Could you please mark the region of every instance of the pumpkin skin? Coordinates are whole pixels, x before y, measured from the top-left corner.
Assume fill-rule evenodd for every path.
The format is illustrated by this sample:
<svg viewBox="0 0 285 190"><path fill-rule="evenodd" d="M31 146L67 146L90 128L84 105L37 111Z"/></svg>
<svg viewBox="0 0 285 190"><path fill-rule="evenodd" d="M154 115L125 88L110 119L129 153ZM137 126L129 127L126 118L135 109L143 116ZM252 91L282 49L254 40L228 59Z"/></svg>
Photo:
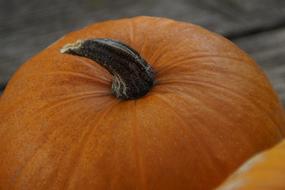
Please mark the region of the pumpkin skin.
<svg viewBox="0 0 285 190"><path fill-rule="evenodd" d="M217 186L244 161L256 153L270 147L279 142L284 133L284 112L276 94L264 74L250 57L229 41L196 25L174 21L169 19L148 17L137 17L133 18L109 21L92 25L65 36L26 62L11 79L1 98L0 107L0 172L0 189L107 189L196 189L211 189ZM156 84L145 96L135 100L122 101L115 98L110 92L112 76L95 62L85 58L62 54L59 51L65 44L87 38L109 38L118 40L137 50L154 69Z"/></svg>
<svg viewBox="0 0 285 190"><path fill-rule="evenodd" d="M285 175L285 140L284 140L274 147L270 149L255 156L248 161L243 164L233 175L229 177L227 181L220 186L217 190L278 190L285 189L285 181L284 183Z"/></svg>

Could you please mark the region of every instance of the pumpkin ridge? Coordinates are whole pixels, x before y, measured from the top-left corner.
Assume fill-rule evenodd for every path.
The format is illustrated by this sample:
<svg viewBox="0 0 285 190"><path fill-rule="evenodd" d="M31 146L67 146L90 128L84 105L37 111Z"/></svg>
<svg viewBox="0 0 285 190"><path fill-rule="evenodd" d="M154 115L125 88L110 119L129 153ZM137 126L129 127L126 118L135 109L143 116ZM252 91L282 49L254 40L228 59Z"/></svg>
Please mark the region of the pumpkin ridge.
<svg viewBox="0 0 285 190"><path fill-rule="evenodd" d="M76 167L75 168L74 163L79 163L73 160L79 160L81 156L81 154L82 148L81 150L79 145L75 154L74 152L75 156L76 155L72 161L68 160L70 161L70 165L68 168L68 169L70 176L68 177L63 180L62 188L60 189L65 189L66 185L66 182L68 185L68 181L70 177L71 175L72 177L73 171ZM59 172L63 170L59 167L62 165L58 165L56 169L55 174L56 175L51 178L50 178L48 183L46 183L47 186L51 186L56 183L57 177L58 179ZM94 120L98 117L98 112L95 113L95 114L89 117L85 118L85 121L87 121L87 125L88 127L91 121L89 119L94 117L93 121ZM90 129L87 129L83 131L88 131L81 135L82 137L79 142L83 142L81 140L85 138L82 138L84 137L88 134L89 130ZM58 162L61 163L64 158L66 155L67 154L70 154L71 150L69 150L66 154L61 157ZM91 110L93 109L91 108L89 108L87 113ZM42 189L49 189L46 187ZM71 172L70 170L71 167ZM83 115L85 115L84 113Z"/></svg>
<svg viewBox="0 0 285 190"><path fill-rule="evenodd" d="M263 110L259 112L263 114L261 115L267 116L265 115L270 115L269 119L270 121L279 132L279 138L282 138L282 130L280 125L276 123L276 122L272 117L274 116L270 114L267 114L267 110L269 110L265 108L262 103L257 103L255 99L249 100L248 95L245 98L245 96L240 94L236 91L233 89L227 89L227 88L220 85L214 84L210 83L212 82L208 82L206 83L203 82L200 84L204 83L203 85L206 85L210 87L218 89L219 88L226 90L226 91L232 95L237 97L247 102L253 106L258 108L258 110Z"/></svg>
<svg viewBox="0 0 285 190"><path fill-rule="evenodd" d="M101 119L103 118L111 111L114 105L110 103L108 107L105 111L98 116L98 112L94 115L89 118L94 118L93 120L89 120L87 124L88 128L85 133L80 140L80 146L77 147L85 147L84 145L88 142L92 135L91 135L98 126L103 120ZM67 187L66 189L71 189L70 188L70 186L72 178L74 178L75 172L79 166L79 165L81 158L82 153L83 155L84 148L78 148L78 150L76 152L75 162L74 160L75 165L70 164L71 171L69 172L70 176L67 179L62 189L65 189ZM92 121L97 120L97 118L99 118L98 122L96 126L93 126L91 125Z"/></svg>
<svg viewBox="0 0 285 190"><path fill-rule="evenodd" d="M127 20L130 22L128 22L129 30L129 36L131 44L134 43L134 38L135 34L134 36L135 31L134 33L135 29L135 27L132 19Z"/></svg>
<svg viewBox="0 0 285 190"><path fill-rule="evenodd" d="M145 55L146 42L147 40L146 41L147 35L145 34L143 34L143 42L140 49L138 49L138 51L141 55ZM150 62L148 60L148 59L146 61Z"/></svg>
<svg viewBox="0 0 285 190"><path fill-rule="evenodd" d="M277 127L278 132L279 131L278 135L279 133L278 137L279 136L278 138L280 139L282 138L282 134L283 134L281 130L281 126L277 125L271 117L270 118L270 123L271 121L276 129ZM246 98L241 95L239 95L235 93L231 93L231 95L235 95L236 97L241 98L244 100L245 100L251 104L251 108L252 106L256 107L255 103L254 103L250 101ZM176 89L175 93L178 93L178 90L180 89ZM212 87L216 87L216 85L212 85ZM192 93L191 97L194 98L193 94ZM200 99L196 97L195 99L199 100ZM183 93L185 93L185 91L180 91ZM270 131L267 131L268 135L269 134L268 132ZM191 83L193 83L194 84L192 80ZM271 132L270 135L272 136ZM191 82L189 81L188 81L189 83ZM262 113L261 110L260 113ZM263 115L265 115L264 113ZM207 84L208 86L208 83Z"/></svg>
<svg viewBox="0 0 285 190"><path fill-rule="evenodd" d="M78 100L84 100L88 98L102 97L107 96L105 95L107 94L99 93L95 94L95 92L90 92L92 93L81 94L69 95L69 97L63 98L59 100L55 101L51 103L46 107L45 106L38 110L37 113L42 111L46 111L46 109L53 109L59 106L61 106L67 104L72 103ZM110 95L111 94L109 94L106 95Z"/></svg>
<svg viewBox="0 0 285 190"><path fill-rule="evenodd" d="M143 159L140 152L139 141L139 137L137 129L138 129L138 123L139 125L137 118L137 103L139 103L135 100L134 99L133 117L134 118L133 121L134 121L132 126L134 143L134 152L136 165L136 169L140 185L142 185L142 188L139 190L147 190L146 176L144 170L143 163Z"/></svg>
<svg viewBox="0 0 285 190"><path fill-rule="evenodd" d="M251 104L255 107L256 107L260 110L263 110L259 113L263 113L263 115L267 115L266 114L264 111L266 110L262 105L264 104L257 103L254 99L250 101L247 97L248 97L248 94L245 98L245 96L240 94L236 91L233 89L229 89L228 87L217 84L212 84L211 82L207 81L208 82L199 81L195 81L191 80L186 82L192 84L197 84L203 86L210 87L216 89L221 89L226 91L232 95L237 97L243 100L244 101L246 101ZM273 118L269 117L271 122L273 123L276 128L278 128L279 131L281 136L280 135L280 139L282 137L281 126L275 122L275 120Z"/></svg>
<svg viewBox="0 0 285 190"><path fill-rule="evenodd" d="M269 94L269 96L268 97L273 95L268 93L271 90L268 85L267 83L265 88L265 85L261 85L256 82L256 78L254 82L253 79L254 78L245 78L247 77L228 70L224 71L222 69L221 71L219 67L215 67L215 71L213 71L209 69L207 70L203 69L203 72L209 74L217 74L218 69L220 73L220 75L224 73L230 74L231 76L238 77L238 79L233 79L236 81L240 80L247 81L245 82L252 84L250 85L254 85L260 89L266 90L267 94ZM186 82L196 81L195 80L197 81L197 79L201 79L201 75L198 75L196 73L200 72L200 70L202 71L202 69L198 70L196 71L192 71L193 74L196 74L197 75L185 75L185 78L179 79L181 80L183 79L188 80L190 80ZM160 82L165 83L173 83L171 82L175 80L174 79L168 80L170 79L159 79ZM199 81L207 83L212 81L205 81L204 78L208 79L207 78L207 76L203 76L202 80ZM161 75L158 75L159 78L161 78ZM198 66L201 63L197 63ZM181 73L180 76L182 76ZM208 62L203 62L206 63Z"/></svg>
<svg viewBox="0 0 285 190"><path fill-rule="evenodd" d="M230 57L217 55L208 54L208 55L191 56L182 58L182 60L171 60L171 62L175 62L177 64L165 64L168 65L162 68L157 71L157 74L164 74L165 72L172 71L170 70L184 64L192 64L191 61L195 59L202 59L215 58L228 59L244 63L246 62L245 60L234 57ZM202 63L198 63L196 64L200 64Z"/></svg>
<svg viewBox="0 0 285 190"><path fill-rule="evenodd" d="M178 92L178 91L175 93L170 94L179 98L188 104L190 108L192 106L191 104L194 99L195 103L199 103L201 106L206 107L208 112L211 112L215 114L215 117L219 119L220 122L221 120L225 123L229 123L230 119L222 118L224 117L219 116L219 113L217 109L215 109L207 104L203 101L201 101L201 99L192 95L190 96L185 96L185 94L183 94L183 91Z"/></svg>
<svg viewBox="0 0 285 190"><path fill-rule="evenodd" d="M186 119L181 115L174 111L173 110L173 106L169 103L168 102L165 98L158 94L154 96L157 96L160 100L160 101L164 102L165 106L166 104L168 108L169 106L169 110L171 110L179 119L183 125L185 127L180 127L183 132L184 130L184 134L187 134L187 136L189 136L189 139L192 139L191 135L188 134L190 133L188 127L188 126L185 122ZM222 164L219 159L207 156L208 157L208 161L211 161L211 164L208 165L214 166L212 170L213 171L217 174L217 171L221 171L217 168L220 168ZM199 145L195 145L202 147L203 153L205 155L209 155L213 152L212 151L209 147L205 141L203 141L199 140ZM197 129L193 128L192 129L192 133L194 131L197 135ZM218 164L214 164L214 161L218 161ZM196 119L196 122L199 123L200 123L199 120ZM215 186L219 185L218 184L217 181ZM196 149L196 152L201 152L201 151L197 151ZM185 101L184 99L183 101Z"/></svg>
<svg viewBox="0 0 285 190"><path fill-rule="evenodd" d="M110 113L115 105L119 103L109 103L109 105L100 115L96 117L92 120L89 120L88 124L89 128L85 134L80 143L83 148L79 149L78 150L76 160L78 160L74 163L76 163L75 167L73 164L72 172L71 170L70 175L68 179L68 182L65 182L69 185L67 185L67 189L70 189L71 182L75 177L75 173L79 166L81 158L82 158L81 155L83 154L85 145L90 139L95 130L97 129L101 121L102 123L104 118L109 113ZM89 124L91 123L98 118L100 119L96 121L96 126L93 126ZM98 113L94 114L97 115L98 115Z"/></svg>
<svg viewBox="0 0 285 190"><path fill-rule="evenodd" d="M46 132L43 132L42 136L46 136L45 140L37 147L33 151L32 155L30 155L27 159L26 157L25 164L21 169L17 176L13 176L20 182L23 175L27 175L24 172L32 163L35 159L36 155L37 156L44 146L46 146L51 140L52 139L51 136L55 135L56 132L58 132L56 128L53 128L50 133ZM16 183L15 186L23 186ZM61 131L65 130L65 128L62 128ZM28 123L27 126L29 125ZM70 114L72 114L71 112ZM17 181L16 179L15 181Z"/></svg>

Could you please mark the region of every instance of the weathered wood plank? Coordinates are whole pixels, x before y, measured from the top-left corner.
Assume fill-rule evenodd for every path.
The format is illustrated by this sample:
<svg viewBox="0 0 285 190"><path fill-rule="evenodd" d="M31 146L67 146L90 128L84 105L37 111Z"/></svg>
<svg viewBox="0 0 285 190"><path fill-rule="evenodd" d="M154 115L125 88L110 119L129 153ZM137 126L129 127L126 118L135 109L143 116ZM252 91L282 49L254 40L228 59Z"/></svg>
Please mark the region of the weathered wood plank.
<svg viewBox="0 0 285 190"><path fill-rule="evenodd" d="M251 55L256 61L264 70L268 76L271 82L278 93L284 105L285 105L285 28L274 31L267 32L252 36L241 38L234 42Z"/></svg>

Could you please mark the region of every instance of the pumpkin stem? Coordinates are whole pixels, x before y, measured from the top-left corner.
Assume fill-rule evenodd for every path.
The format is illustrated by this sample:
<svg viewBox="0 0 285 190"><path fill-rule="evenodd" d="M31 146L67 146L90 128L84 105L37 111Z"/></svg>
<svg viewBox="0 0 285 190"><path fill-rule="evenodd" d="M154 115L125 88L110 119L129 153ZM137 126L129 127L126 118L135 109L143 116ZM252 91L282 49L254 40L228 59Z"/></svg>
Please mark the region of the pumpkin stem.
<svg viewBox="0 0 285 190"><path fill-rule="evenodd" d="M85 57L95 61L109 71L113 75L112 88L112 92L117 98L126 100L131 99L136 99L146 94L150 90L154 83L154 73L150 65L133 49L125 44L121 42L110 39L105 39L102 38L98 39L78 40L77 42L70 44L66 44L60 51L61 53L65 53Z"/></svg>

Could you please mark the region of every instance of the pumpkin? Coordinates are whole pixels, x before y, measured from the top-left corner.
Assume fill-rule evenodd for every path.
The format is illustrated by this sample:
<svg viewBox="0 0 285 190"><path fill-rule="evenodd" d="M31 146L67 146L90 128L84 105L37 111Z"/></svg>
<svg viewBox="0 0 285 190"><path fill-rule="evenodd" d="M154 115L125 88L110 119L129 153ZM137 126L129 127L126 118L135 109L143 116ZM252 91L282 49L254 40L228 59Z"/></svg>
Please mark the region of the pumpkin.
<svg viewBox="0 0 285 190"><path fill-rule="evenodd" d="M274 190L278 190L285 189L285 161L284 163L285 157L285 139L283 141L271 149L268 150L255 156L245 163L223 184L216 190Z"/></svg>
<svg viewBox="0 0 285 190"><path fill-rule="evenodd" d="M278 143L284 134L284 111L277 96L263 72L249 56L228 40L220 36L195 25L164 18L143 17L107 21L89 26L65 36L26 62L11 79L1 98L0 107L0 189L14 190L25 189L120 189L125 190L132 189L187 189L204 190L216 187L242 163L253 155Z"/></svg>

